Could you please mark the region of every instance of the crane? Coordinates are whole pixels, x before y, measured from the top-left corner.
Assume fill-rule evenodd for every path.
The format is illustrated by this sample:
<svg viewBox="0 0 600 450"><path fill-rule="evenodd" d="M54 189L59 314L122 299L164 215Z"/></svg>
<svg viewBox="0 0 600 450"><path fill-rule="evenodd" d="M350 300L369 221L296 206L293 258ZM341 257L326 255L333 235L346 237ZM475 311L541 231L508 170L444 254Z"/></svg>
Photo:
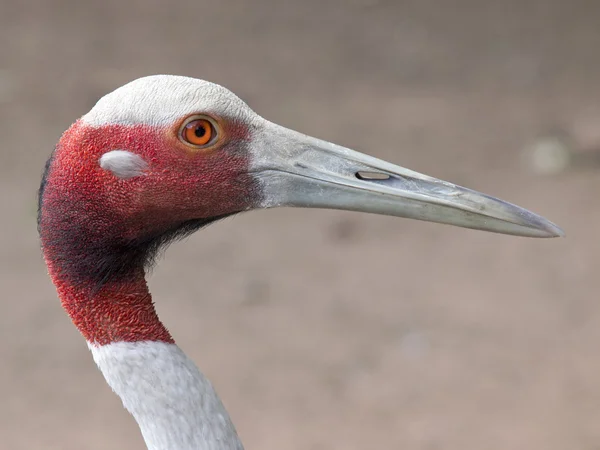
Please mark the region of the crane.
<svg viewBox="0 0 600 450"><path fill-rule="evenodd" d="M237 450L244 449L231 420L212 385L175 343L171 334L157 316L145 278L146 269L155 262L158 249L224 217L252 209L286 206L351 210L409 218L519 236L550 237L563 236L563 230L537 214L497 199L286 128L265 120L225 87L202 80L174 75L156 75L136 79L101 98L92 109L65 131L47 162L39 191L38 226L44 259L62 305L84 338L105 380L137 422L149 450Z"/></svg>

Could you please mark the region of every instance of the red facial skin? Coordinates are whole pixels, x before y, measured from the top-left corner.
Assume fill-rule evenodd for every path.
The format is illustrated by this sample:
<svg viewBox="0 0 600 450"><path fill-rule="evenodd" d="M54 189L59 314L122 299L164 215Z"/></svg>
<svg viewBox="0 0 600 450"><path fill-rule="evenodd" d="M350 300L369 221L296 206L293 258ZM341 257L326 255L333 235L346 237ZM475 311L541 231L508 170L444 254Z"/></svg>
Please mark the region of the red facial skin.
<svg viewBox="0 0 600 450"><path fill-rule="evenodd" d="M248 132L244 127L220 123L218 142L209 149L194 149L179 140L179 124L159 129L144 125L132 126L112 125L94 128L77 121L61 138L52 159L41 194L39 225L44 256L62 304L80 331L89 342L99 345L120 341L132 342L146 340L174 342L156 315L144 276L143 258L114 269L116 273L99 280L97 275L98 268L114 263L113 258L115 252L127 256L130 249L133 255L139 243L148 241L193 219L206 219L246 210L260 201L259 187L248 173L249 159L247 150ZM99 166L99 158L110 150L126 150L139 155L148 163L148 169L142 176L122 180Z"/></svg>

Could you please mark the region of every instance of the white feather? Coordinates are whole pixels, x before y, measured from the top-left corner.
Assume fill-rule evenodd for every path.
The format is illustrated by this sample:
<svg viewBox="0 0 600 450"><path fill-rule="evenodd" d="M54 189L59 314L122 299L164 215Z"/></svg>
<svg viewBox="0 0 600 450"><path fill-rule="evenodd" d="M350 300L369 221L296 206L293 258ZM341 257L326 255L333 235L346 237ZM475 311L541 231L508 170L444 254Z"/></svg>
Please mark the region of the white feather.
<svg viewBox="0 0 600 450"><path fill-rule="evenodd" d="M121 399L124 406L136 419L149 450L244 450L226 410L208 379L202 375L195 365L176 345L162 342L145 341L143 342L117 342L102 346L98 346L88 343L94 359L109 385Z"/></svg>
<svg viewBox="0 0 600 450"><path fill-rule="evenodd" d="M96 127L107 125L138 125L161 126L171 125L178 120L193 114L211 114L215 116L241 120L249 123L259 117L240 99L230 91L222 86L199 79L170 75L155 75L137 79L121 87L101 98L89 113L82 117L83 123Z"/></svg>
<svg viewBox="0 0 600 450"><path fill-rule="evenodd" d="M120 179L127 179L142 175L148 166L147 162L139 155L125 150L114 150L106 153L101 156L99 163L102 168L111 172Z"/></svg>

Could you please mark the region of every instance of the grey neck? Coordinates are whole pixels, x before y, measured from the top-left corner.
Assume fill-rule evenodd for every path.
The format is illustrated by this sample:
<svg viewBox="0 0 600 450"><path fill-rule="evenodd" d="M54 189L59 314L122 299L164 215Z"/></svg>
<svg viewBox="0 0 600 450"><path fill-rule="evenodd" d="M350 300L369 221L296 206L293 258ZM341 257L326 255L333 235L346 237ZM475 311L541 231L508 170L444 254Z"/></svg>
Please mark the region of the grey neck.
<svg viewBox="0 0 600 450"><path fill-rule="evenodd" d="M111 388L121 399L125 408L133 415L141 430L144 439L149 450L243 450L243 446L226 410L210 382L180 348L173 344L163 342L145 341L143 342L119 342L101 346L89 345L95 361Z"/></svg>

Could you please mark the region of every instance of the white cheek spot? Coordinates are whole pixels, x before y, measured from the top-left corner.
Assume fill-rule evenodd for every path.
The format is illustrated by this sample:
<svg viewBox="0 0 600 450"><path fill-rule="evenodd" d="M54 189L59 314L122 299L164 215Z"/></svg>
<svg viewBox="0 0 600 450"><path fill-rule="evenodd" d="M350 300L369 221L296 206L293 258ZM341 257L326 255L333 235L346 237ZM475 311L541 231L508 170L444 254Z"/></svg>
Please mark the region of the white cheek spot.
<svg viewBox="0 0 600 450"><path fill-rule="evenodd" d="M99 161L100 166L105 170L112 172L117 177L121 179L127 179L142 175L143 175L148 166L147 162L140 156L131 152L123 150L113 150L102 155Z"/></svg>

